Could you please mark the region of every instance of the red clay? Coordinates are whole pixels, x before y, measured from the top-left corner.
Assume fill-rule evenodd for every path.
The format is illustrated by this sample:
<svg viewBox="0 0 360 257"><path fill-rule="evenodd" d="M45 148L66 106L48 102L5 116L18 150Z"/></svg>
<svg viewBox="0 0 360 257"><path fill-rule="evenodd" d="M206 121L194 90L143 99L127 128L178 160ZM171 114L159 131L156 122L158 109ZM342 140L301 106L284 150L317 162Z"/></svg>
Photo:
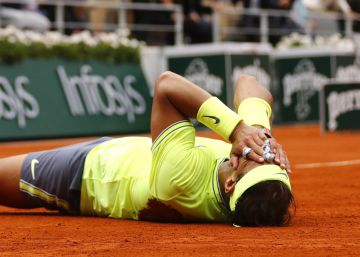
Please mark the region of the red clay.
<svg viewBox="0 0 360 257"><path fill-rule="evenodd" d="M360 132L321 134L318 126L302 126L300 127L276 127L274 134L287 150L293 169L292 182L297 204L297 211L291 226L280 228L236 228L222 224L167 224L86 217L67 217L40 209L33 211L26 211L0 207L0 256L173 256L305 256L360 256L360 164L337 167L300 168L299 164L312 163L319 163L360 159ZM84 140L84 139L65 139L61 140L50 140L0 143L0 157L30 151L50 148ZM202 135L214 136L210 132Z"/></svg>

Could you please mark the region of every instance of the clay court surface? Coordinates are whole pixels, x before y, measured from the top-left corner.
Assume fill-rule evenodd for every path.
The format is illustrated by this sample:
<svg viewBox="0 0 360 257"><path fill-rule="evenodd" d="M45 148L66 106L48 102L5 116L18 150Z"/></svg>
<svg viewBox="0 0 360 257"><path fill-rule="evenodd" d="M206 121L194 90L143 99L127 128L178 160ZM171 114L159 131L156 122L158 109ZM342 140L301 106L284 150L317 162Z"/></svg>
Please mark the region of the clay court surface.
<svg viewBox="0 0 360 257"><path fill-rule="evenodd" d="M281 228L236 228L222 224L167 224L110 219L106 218L72 217L63 216L42 209L26 211L0 207L0 256L193 256L355 256L360 256L360 132L335 133L321 134L318 126L311 125L298 127L275 127L274 134L286 149L291 161L293 170L292 182L297 204L297 211L291 226ZM32 151L46 149L85 140L81 139L46 140L19 142L10 142L0 143L0 157ZM213 137L212 133L204 134Z"/></svg>

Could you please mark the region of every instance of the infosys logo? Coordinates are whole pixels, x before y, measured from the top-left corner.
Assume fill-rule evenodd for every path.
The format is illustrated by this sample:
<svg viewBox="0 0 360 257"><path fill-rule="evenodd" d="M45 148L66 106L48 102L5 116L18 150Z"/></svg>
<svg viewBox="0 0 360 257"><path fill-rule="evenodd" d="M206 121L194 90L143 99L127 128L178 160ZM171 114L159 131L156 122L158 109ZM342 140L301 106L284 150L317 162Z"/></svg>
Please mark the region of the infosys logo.
<svg viewBox="0 0 360 257"><path fill-rule="evenodd" d="M33 119L37 118L40 112L40 108L36 98L25 89L30 83L30 81L28 77L20 75L15 78L13 83L5 77L0 76L0 122L2 119L11 121L16 119L19 128L25 128L27 123L27 119Z"/></svg>

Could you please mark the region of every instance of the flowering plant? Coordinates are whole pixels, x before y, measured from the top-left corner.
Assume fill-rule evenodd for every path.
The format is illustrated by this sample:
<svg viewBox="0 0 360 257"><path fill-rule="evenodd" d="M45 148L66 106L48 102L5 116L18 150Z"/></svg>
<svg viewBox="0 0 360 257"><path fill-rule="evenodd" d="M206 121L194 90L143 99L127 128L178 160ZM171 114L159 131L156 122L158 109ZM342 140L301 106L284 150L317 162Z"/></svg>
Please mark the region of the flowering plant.
<svg viewBox="0 0 360 257"><path fill-rule="evenodd" d="M348 38L344 38L339 34L335 34L328 37L317 36L313 37L306 35L302 35L297 33L293 33L288 36L282 38L281 40L277 45L277 49L281 50L288 49L298 48L317 49L334 49L348 51L355 51L355 45L354 41Z"/></svg>
<svg viewBox="0 0 360 257"><path fill-rule="evenodd" d="M17 29L12 26L0 29L0 62L10 63L23 60L27 58L61 58L80 61L94 60L98 60L110 63L119 63L123 62L132 63L140 63L139 50L141 43L135 39L129 39L127 31L119 31L112 33L101 33L93 35L88 31L84 31L67 36L58 32L50 31L43 34L32 31L25 31Z"/></svg>

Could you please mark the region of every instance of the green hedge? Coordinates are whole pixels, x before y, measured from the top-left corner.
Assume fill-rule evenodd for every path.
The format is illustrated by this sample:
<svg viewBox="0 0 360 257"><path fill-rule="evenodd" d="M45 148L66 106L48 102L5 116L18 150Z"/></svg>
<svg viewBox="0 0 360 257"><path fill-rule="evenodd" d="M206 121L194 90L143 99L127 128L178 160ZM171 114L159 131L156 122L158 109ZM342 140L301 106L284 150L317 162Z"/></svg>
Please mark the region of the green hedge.
<svg viewBox="0 0 360 257"><path fill-rule="evenodd" d="M71 36L67 36L54 32L48 32L49 35L26 31L21 31L14 28L8 28L4 29L0 29L0 63L10 63L19 62L28 58L62 58L70 60L81 61L96 60L103 61L107 63L140 63L140 56L139 49L141 44L137 41L128 39L128 38L115 33L101 34L97 36L93 36L88 32L84 32ZM50 33L57 38L49 43Z"/></svg>

